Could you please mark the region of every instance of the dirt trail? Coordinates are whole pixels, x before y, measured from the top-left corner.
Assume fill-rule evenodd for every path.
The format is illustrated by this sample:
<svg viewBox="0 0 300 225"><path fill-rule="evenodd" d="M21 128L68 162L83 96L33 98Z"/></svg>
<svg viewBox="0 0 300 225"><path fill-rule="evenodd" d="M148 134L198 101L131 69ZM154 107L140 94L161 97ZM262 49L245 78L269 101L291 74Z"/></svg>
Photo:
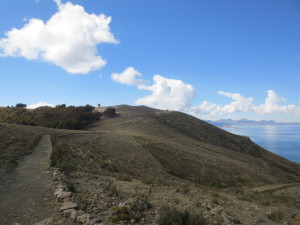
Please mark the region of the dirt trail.
<svg viewBox="0 0 300 225"><path fill-rule="evenodd" d="M52 185L52 178L51 173L47 170L49 163L49 157L51 150L51 144L50 135L45 135L35 148L33 153L21 161L15 171L9 174L0 185L0 225L14 225L18 224L25 225L33 225L48 218L47 225L66 224L62 221L59 221L59 217L56 203L51 189Z"/></svg>
<svg viewBox="0 0 300 225"><path fill-rule="evenodd" d="M292 187L296 186L300 186L300 183L293 183L289 184L275 184L262 186L253 188L253 189L250 190L254 191L259 192L274 191L283 189Z"/></svg>

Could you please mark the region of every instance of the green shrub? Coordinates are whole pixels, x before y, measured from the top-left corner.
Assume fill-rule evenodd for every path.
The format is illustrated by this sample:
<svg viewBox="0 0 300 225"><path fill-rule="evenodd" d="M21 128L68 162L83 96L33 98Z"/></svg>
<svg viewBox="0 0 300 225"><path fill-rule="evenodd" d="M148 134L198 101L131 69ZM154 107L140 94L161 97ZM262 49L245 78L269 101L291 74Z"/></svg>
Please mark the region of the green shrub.
<svg viewBox="0 0 300 225"><path fill-rule="evenodd" d="M116 112L115 108L110 107L106 109L103 113L103 115L107 116L108 117L112 117L116 116Z"/></svg>
<svg viewBox="0 0 300 225"><path fill-rule="evenodd" d="M71 192L75 192L75 186L74 182L70 180L66 180L65 183L67 187L67 189Z"/></svg>
<svg viewBox="0 0 300 225"><path fill-rule="evenodd" d="M51 153L50 160L50 166L53 167L58 165L63 159L62 155L60 151L53 150Z"/></svg>
<svg viewBox="0 0 300 225"><path fill-rule="evenodd" d="M185 210L184 212L180 211L173 207L168 206L165 206L161 207L160 211L159 222L158 220L159 225L204 225L206 224L206 220L204 219L202 214L191 214L189 211Z"/></svg>
<svg viewBox="0 0 300 225"><path fill-rule="evenodd" d="M262 200L261 204L265 206L270 206L271 204L272 203L268 200L264 199L265 200Z"/></svg>
<svg viewBox="0 0 300 225"><path fill-rule="evenodd" d="M71 162L63 162L60 166L59 164L59 168L67 175L71 174L72 172L76 170L76 165Z"/></svg>
<svg viewBox="0 0 300 225"><path fill-rule="evenodd" d="M73 106L59 105L54 108L45 106L37 108L33 110L26 110L26 104L18 103L16 107L2 108L0 110L0 123L13 123L18 124L48 127L52 128L71 129L82 129L86 127L93 122L98 121L101 117L101 113L93 111L94 107L90 105L80 106L77 107Z"/></svg>
<svg viewBox="0 0 300 225"><path fill-rule="evenodd" d="M130 223L131 221L138 222L139 222L142 216L142 212L137 206L133 204L130 204L126 206L116 207L113 210L113 216L111 222L116 223L120 222L124 223Z"/></svg>
<svg viewBox="0 0 300 225"><path fill-rule="evenodd" d="M123 204L121 206L113 208L113 216L111 222L116 223L123 222L121 223L126 223L139 222L140 220L143 216L143 212L151 208L152 206L148 201L147 196L141 195L135 199L133 203L129 203Z"/></svg>

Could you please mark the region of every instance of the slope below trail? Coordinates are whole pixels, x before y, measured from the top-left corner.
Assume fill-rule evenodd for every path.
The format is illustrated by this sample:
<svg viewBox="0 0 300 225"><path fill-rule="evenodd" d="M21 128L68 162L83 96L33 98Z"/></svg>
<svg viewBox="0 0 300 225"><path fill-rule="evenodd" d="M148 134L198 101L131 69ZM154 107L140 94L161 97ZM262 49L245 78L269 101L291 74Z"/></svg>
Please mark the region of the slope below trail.
<svg viewBox="0 0 300 225"><path fill-rule="evenodd" d="M12 225L19 224L23 225L44 224L50 225L63 224L68 224L64 221L60 221L57 208L58 207L56 203L51 189L53 180L50 173L47 169L49 165L49 158L52 146L51 145L50 135L44 135L37 146L35 148L33 153L21 161L15 171L7 175L3 182L0 185L0 225ZM46 218L47 223L37 223L44 220L45 220Z"/></svg>

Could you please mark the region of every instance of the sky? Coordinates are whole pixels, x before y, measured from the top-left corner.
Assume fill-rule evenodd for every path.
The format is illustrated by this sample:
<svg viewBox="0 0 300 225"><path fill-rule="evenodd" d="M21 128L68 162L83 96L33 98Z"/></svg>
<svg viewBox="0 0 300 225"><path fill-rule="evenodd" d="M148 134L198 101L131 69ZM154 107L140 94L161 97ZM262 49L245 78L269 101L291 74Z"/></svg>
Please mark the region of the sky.
<svg viewBox="0 0 300 225"><path fill-rule="evenodd" d="M79 105L86 104L108 106L121 104L138 105L145 105L155 108L181 111L203 119L217 120L223 118L239 119L244 118L258 120L275 120L281 122L300 122L300 0L187 0L69 0L11 0L0 2L0 106L8 106L23 102L30 108L46 105L53 106L58 104Z"/></svg>

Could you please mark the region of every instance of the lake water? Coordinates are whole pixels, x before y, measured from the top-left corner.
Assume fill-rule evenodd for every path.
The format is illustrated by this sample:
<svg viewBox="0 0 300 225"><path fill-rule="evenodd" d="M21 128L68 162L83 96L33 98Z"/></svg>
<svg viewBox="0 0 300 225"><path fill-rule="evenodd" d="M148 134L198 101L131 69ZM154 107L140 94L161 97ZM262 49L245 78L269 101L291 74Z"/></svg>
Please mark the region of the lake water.
<svg viewBox="0 0 300 225"><path fill-rule="evenodd" d="M223 129L230 132L235 134L247 136L251 138L251 140L264 148L272 152L288 159L295 162L300 163L300 126L292 125L242 125L236 126L231 128L225 127L220 127Z"/></svg>

